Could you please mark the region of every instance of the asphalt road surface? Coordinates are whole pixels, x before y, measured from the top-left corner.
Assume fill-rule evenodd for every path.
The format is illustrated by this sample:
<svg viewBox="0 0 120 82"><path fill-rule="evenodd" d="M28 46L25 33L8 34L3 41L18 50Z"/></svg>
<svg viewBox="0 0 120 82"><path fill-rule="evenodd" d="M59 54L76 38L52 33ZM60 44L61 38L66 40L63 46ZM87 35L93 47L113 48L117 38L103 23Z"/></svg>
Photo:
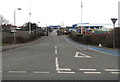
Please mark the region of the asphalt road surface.
<svg viewBox="0 0 120 82"><path fill-rule="evenodd" d="M53 33L49 33L49 36L47 36L40 38L38 42L36 43L24 46L9 50L3 52L2 59L3 59L2 64L3 62L3 68L1 72L2 72L3 80L118 80L118 75L120 72L120 70L118 66L118 56L116 56L109 54L99 52L88 49L81 46L76 46L71 43L63 36L58 36L56 35L56 31L51 32Z"/></svg>

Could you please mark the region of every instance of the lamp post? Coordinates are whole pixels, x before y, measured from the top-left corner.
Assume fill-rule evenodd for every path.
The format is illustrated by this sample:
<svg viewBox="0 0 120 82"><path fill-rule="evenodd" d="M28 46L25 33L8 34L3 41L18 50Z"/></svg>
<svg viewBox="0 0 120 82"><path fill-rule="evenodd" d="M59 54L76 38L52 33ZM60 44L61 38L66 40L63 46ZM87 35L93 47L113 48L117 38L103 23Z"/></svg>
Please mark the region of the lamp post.
<svg viewBox="0 0 120 82"><path fill-rule="evenodd" d="M81 2L81 25L82 23L82 14L83 2ZM82 26L82 24L81 27L81 34L83 34L82 29L83 31Z"/></svg>
<svg viewBox="0 0 120 82"><path fill-rule="evenodd" d="M16 10L21 10L21 8L18 8L14 10L14 40L13 44L17 43L16 42L16 28L15 30L16 26L15 28L16 24Z"/></svg>
<svg viewBox="0 0 120 82"><path fill-rule="evenodd" d="M31 13L29 9L29 34L31 34L31 21L30 23L31 17Z"/></svg>
<svg viewBox="0 0 120 82"><path fill-rule="evenodd" d="M113 25L113 48L115 48L115 30L114 27L115 29L115 24L117 20L117 18L111 18Z"/></svg>

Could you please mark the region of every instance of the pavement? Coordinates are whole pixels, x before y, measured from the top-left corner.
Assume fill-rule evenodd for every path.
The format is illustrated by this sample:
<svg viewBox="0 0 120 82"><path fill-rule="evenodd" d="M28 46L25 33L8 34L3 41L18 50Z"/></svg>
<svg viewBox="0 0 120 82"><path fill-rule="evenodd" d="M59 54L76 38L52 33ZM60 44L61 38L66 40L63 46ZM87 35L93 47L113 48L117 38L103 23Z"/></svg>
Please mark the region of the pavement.
<svg viewBox="0 0 120 82"><path fill-rule="evenodd" d="M92 45L88 45L82 44L73 40L69 37L68 36L64 36L64 37L69 43L77 46L81 46L98 52L114 55L116 56L120 56L120 49L115 49L103 47L94 46Z"/></svg>
<svg viewBox="0 0 120 82"><path fill-rule="evenodd" d="M86 47L83 47L83 45L75 45L75 42L70 42L69 39L64 36L58 36L56 35L56 31L53 31L51 34L50 32L48 37L46 36L42 38L38 39L36 43L31 44L19 47L12 49L7 50L2 52L2 57L3 61L2 62L3 66L1 67L4 69L0 70L0 73L2 73L3 80L118 80L118 76L120 73L120 69L118 65L118 60L119 56L115 55L107 54L108 53L103 53L90 49Z"/></svg>

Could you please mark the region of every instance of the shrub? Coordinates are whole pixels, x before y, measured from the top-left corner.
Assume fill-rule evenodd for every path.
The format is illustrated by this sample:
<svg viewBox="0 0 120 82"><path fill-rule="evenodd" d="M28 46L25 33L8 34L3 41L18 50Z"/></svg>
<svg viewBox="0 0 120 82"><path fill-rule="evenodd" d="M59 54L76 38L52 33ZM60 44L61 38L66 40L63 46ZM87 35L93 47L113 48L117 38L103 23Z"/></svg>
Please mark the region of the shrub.
<svg viewBox="0 0 120 82"><path fill-rule="evenodd" d="M2 40L3 43L13 43L14 39L13 37L9 36L8 37L4 37Z"/></svg>
<svg viewBox="0 0 120 82"><path fill-rule="evenodd" d="M73 33L70 34L70 36L73 39L81 43L83 43L83 44L91 44L91 45L97 45L98 46L99 44L102 44L104 47L109 47L109 48L112 48L113 47L113 35L112 34L89 34L89 35L83 35L82 37L81 35L77 36L77 34ZM118 30L118 28L116 28L117 30L115 31L116 34L115 34L115 45L116 45L116 48L120 48L120 38L117 37L120 35L120 29ZM119 31L119 32L118 31Z"/></svg>

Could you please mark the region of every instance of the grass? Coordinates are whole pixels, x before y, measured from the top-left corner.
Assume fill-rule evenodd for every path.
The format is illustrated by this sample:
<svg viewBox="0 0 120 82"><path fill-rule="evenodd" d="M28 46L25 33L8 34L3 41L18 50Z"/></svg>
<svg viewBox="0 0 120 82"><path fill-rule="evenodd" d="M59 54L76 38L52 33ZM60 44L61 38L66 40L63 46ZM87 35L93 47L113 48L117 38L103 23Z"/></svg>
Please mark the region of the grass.
<svg viewBox="0 0 120 82"><path fill-rule="evenodd" d="M0 43L0 46L2 46L2 43Z"/></svg>
<svg viewBox="0 0 120 82"><path fill-rule="evenodd" d="M0 46L8 46L13 44L4 43L0 43Z"/></svg>

